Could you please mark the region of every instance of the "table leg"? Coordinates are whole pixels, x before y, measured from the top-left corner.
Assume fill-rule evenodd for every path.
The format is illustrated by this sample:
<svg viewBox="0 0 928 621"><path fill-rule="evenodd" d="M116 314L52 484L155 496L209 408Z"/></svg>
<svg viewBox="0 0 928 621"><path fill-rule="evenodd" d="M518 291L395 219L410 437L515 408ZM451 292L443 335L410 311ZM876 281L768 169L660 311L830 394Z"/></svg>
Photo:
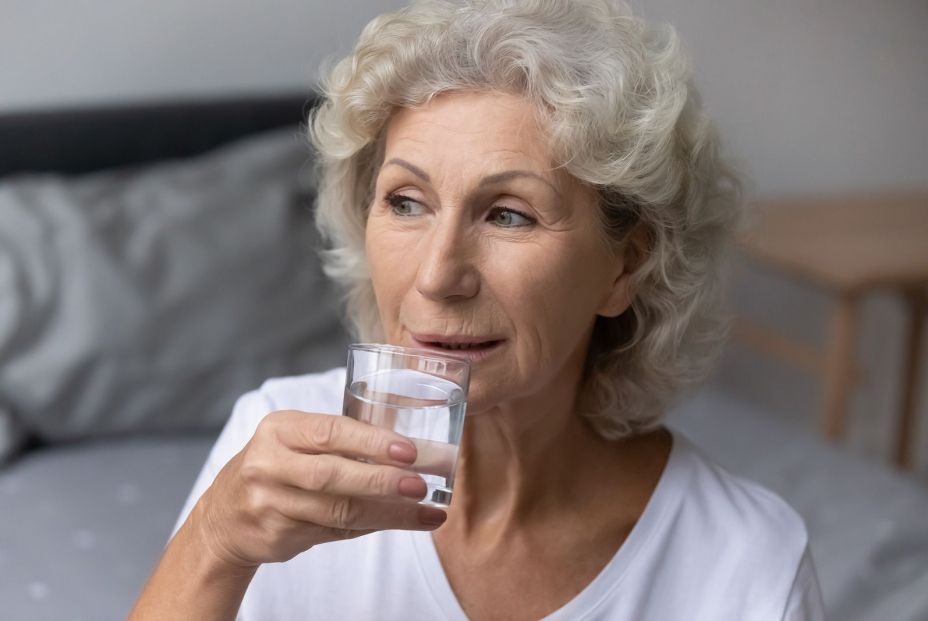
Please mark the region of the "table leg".
<svg viewBox="0 0 928 621"><path fill-rule="evenodd" d="M915 415L921 377L921 349L925 319L928 308L928 293L922 289L907 292L909 319L909 328L906 346L905 364L903 370L902 400L899 423L896 436L895 461L901 468L910 469L913 464L912 446L915 435Z"/></svg>
<svg viewBox="0 0 928 621"><path fill-rule="evenodd" d="M830 341L828 347L825 376L823 433L828 440L835 441L843 439L846 429L848 400L850 393L854 371L854 333L857 309L857 300L853 294L841 293L832 314L830 329Z"/></svg>

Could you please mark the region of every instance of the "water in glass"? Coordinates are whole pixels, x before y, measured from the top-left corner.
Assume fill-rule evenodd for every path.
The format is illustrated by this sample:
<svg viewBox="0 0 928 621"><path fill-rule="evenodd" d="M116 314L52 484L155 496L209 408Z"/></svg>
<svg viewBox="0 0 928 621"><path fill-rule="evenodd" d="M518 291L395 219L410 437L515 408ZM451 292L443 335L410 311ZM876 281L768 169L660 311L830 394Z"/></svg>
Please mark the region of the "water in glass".
<svg viewBox="0 0 928 621"><path fill-rule="evenodd" d="M427 485L428 491L421 503L446 508L450 503L466 404L465 392L454 382L420 371L409 369L391 369L380 371L355 380L345 389L344 414L360 421L390 429L410 439L417 446L418 456L411 469L421 474Z"/></svg>

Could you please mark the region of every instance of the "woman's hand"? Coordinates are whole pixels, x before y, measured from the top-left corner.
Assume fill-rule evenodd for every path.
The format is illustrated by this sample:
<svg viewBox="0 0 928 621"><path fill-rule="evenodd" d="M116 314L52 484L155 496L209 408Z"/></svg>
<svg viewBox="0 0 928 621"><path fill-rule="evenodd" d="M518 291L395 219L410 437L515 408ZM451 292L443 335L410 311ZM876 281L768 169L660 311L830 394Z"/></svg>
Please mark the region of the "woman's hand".
<svg viewBox="0 0 928 621"><path fill-rule="evenodd" d="M293 411L277 411L265 416L247 446L227 463L196 505L191 517L205 546L224 563L241 568L253 568L263 563L286 561L317 544L351 538L385 529L433 530L442 524L446 516L443 510L416 504L426 493L425 481L409 468L418 455L414 443L399 434L346 417Z"/></svg>

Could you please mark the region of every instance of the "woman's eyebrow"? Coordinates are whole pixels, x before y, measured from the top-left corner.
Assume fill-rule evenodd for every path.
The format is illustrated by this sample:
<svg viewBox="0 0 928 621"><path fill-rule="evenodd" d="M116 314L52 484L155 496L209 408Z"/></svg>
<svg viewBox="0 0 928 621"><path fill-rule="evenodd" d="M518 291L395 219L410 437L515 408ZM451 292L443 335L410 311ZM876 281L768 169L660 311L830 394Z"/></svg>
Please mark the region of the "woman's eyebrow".
<svg viewBox="0 0 928 621"><path fill-rule="evenodd" d="M400 158L392 158L384 164L383 167L390 165L397 165L405 168L428 183L431 183L430 176L420 168Z"/></svg>
<svg viewBox="0 0 928 621"><path fill-rule="evenodd" d="M536 173L524 170L511 170L487 176L482 179L480 183L481 187L504 182L513 178L524 177L530 177L541 181L547 185L557 194L559 198L562 198L560 191L548 180Z"/></svg>
<svg viewBox="0 0 928 621"><path fill-rule="evenodd" d="M560 191L548 180L534 172L523 170L511 170L487 176L482 179L479 185L482 187L496 184L504 182L514 178L523 177L529 177L537 179L549 186L558 196L562 198ZM384 164L384 166L395 165L405 168L428 183L432 182L429 175L420 168L403 159L397 158L392 158Z"/></svg>

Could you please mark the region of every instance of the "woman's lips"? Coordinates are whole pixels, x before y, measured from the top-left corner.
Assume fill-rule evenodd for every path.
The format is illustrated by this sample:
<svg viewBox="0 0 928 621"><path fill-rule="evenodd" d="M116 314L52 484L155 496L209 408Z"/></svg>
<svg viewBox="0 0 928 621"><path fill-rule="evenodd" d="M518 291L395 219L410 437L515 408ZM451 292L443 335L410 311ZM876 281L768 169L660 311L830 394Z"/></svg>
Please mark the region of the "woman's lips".
<svg viewBox="0 0 928 621"><path fill-rule="evenodd" d="M416 347L467 359L473 363L482 361L486 359L502 346L504 339L423 335L414 335L412 338Z"/></svg>

